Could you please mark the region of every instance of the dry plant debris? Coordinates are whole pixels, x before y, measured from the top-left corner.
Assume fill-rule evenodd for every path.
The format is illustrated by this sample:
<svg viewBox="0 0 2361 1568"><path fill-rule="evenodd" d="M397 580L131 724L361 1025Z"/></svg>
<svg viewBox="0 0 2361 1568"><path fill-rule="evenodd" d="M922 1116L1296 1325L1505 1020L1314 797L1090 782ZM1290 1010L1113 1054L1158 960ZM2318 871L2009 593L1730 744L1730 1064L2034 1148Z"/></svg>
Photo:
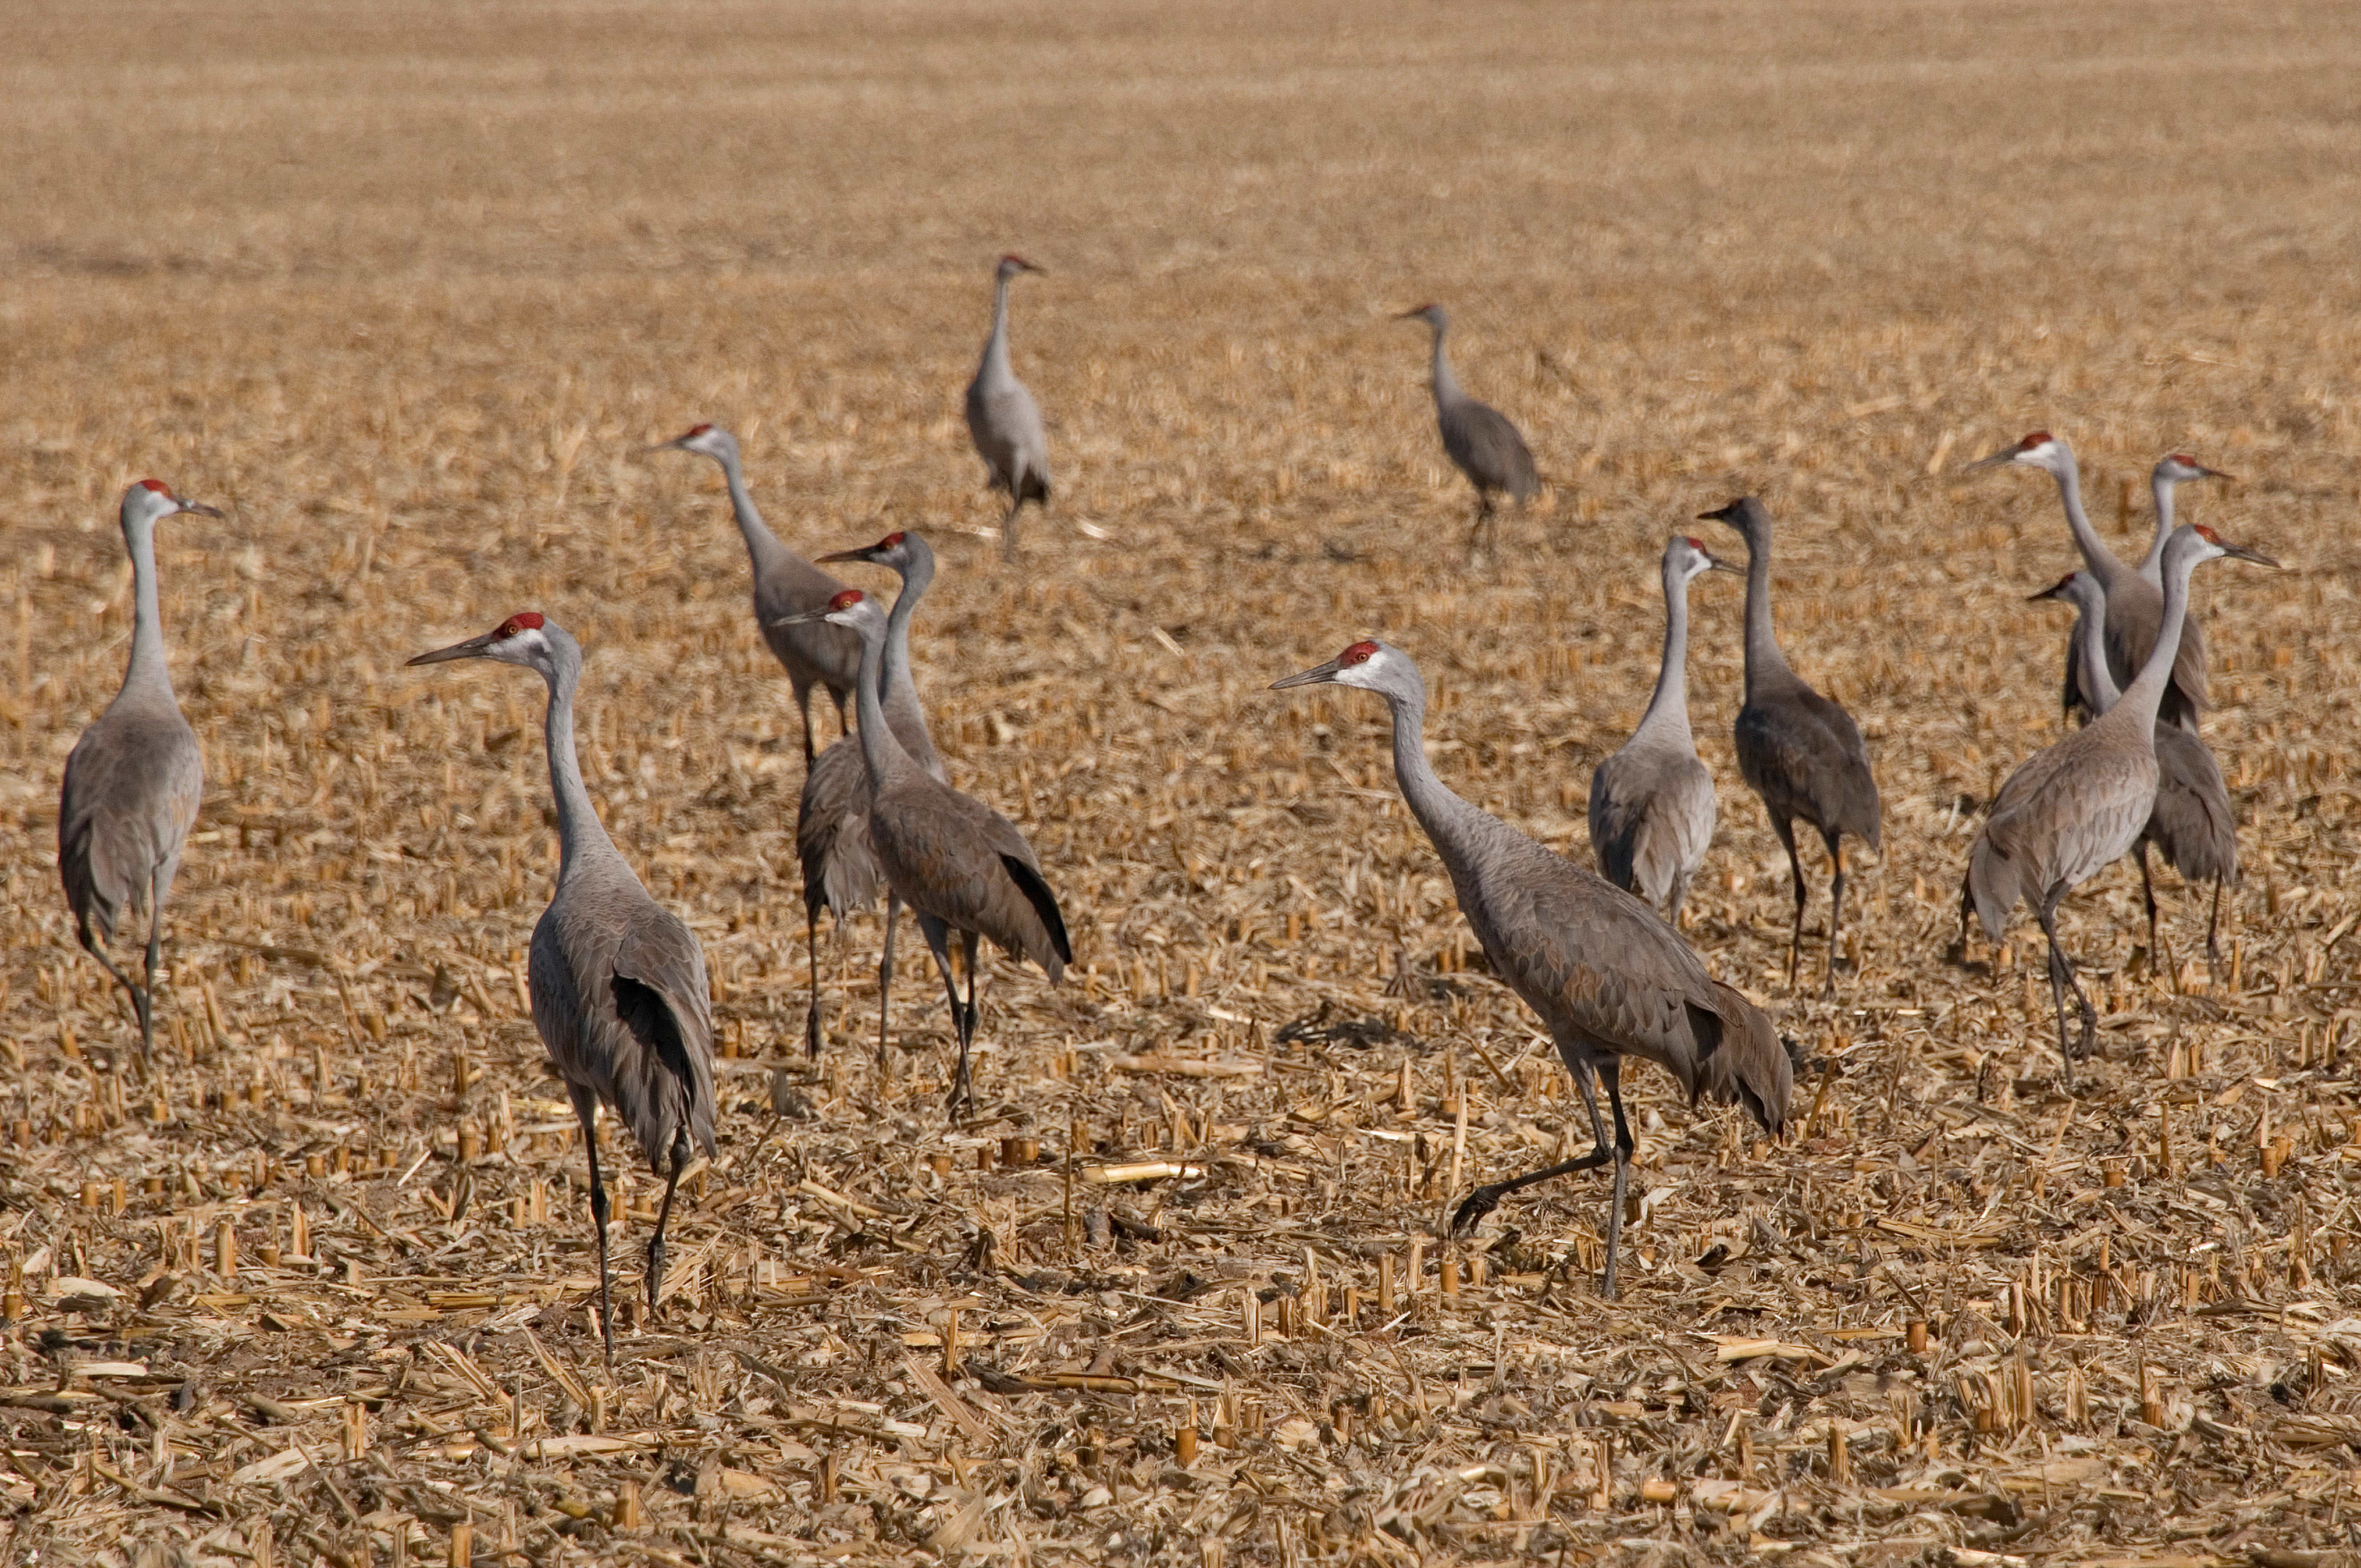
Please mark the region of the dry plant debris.
<svg viewBox="0 0 2361 1568"><path fill-rule="evenodd" d="M467 1563L1726 1561L2321 1564L2350 1559L2361 1393L2356 1235L2356 613L2361 15L2317 2L2263 16L2213 7L1290 7L504 10L325 7L186 17L77 6L11 18L0 572L13 620L0 697L0 1035L5 1560L209 1564ZM1887 799L1885 855L1863 868L1836 1002L1784 994L1785 866L1728 757L1740 660L1735 592L1697 591L1691 700L1723 814L1688 934L1806 1053L1789 1147L1631 1075L1643 1143L1624 1300L1594 1299L1603 1181L1524 1194L1463 1245L1438 1233L1455 1192L1587 1136L1532 1020L1482 974L1432 854L1394 798L1375 704L1261 688L1370 631L1411 648L1437 689L1429 740L1455 785L1579 858L1587 769L1628 732L1653 679L1662 538L1741 488L1780 517L1779 611L1790 656L1862 718ZM952 773L1025 827L1067 905L1081 962L1063 989L993 959L976 1121L944 1124L945 1018L911 987L886 1068L872 1062L873 919L824 952L825 1055L799 1059L804 970L790 832L800 764L792 706L746 615L744 561L708 467L635 453L700 418L732 424L774 525L812 549L923 527L945 557L916 657ZM1952 478L1959 463L2038 423L2074 440L2103 521L2126 545L2146 528L2137 477L2175 446L2243 476L2184 505L2293 569L2214 572L2202 590L2245 862L2218 975L2202 967L2199 900L2172 900L2178 965L2140 950L2136 874L2123 868L2072 900L2066 929L2103 1003L2103 1055L2060 1091L2036 933L1952 952L1959 861L1997 778L2051 735L2062 618L2019 601L2069 559L2053 495L2033 480ZM661 1309L597 1356L579 1146L525 1014L520 961L553 867L536 690L509 671L423 680L400 660L530 606L583 637L585 764L618 844L705 940L728 1057L722 1153L692 1183ZM119 677L129 609L112 500L149 472L232 514L169 523L159 554L176 683L210 759L207 802L172 907L160 1062L142 1074L118 997L72 946L51 869L58 766ZM1052 269L1016 302L1016 363L1049 410L1059 498L1005 570L956 402L984 328L991 257L1016 244ZM1455 559L1470 499L1433 440L1421 339L1385 313L1430 296L1454 307L1462 379L1520 421L1557 487L1476 571ZM625 1144L621 1257L642 1242L654 1188Z"/></svg>

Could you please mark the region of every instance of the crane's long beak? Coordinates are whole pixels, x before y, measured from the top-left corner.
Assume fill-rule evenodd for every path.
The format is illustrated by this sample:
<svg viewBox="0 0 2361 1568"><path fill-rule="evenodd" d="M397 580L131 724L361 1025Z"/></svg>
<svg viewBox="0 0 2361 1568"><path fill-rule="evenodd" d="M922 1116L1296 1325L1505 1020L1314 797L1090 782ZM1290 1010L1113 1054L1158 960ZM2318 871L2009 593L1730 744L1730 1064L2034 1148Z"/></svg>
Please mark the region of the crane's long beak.
<svg viewBox="0 0 2361 1568"><path fill-rule="evenodd" d="M1726 573L1744 576L1747 569L1728 560L1715 556L1708 553L1700 553L1704 554L1711 571Z"/></svg>
<svg viewBox="0 0 2361 1568"><path fill-rule="evenodd" d="M1735 520L1740 510L1741 501L1732 500L1722 507L1697 514L1698 521L1719 521L1735 526Z"/></svg>
<svg viewBox="0 0 2361 1568"><path fill-rule="evenodd" d="M2198 464L2197 467L2200 477L2215 478L2233 483L2236 482L2236 476L2223 471Z"/></svg>
<svg viewBox="0 0 2361 1568"><path fill-rule="evenodd" d="M763 622L767 627L785 627L815 623L827 620L832 612L824 609L772 619ZM823 557L823 559L834 559L837 557Z"/></svg>
<svg viewBox="0 0 2361 1568"><path fill-rule="evenodd" d="M643 455L668 450L684 450L686 437L679 437L664 442L645 445L638 449L640 455Z"/></svg>
<svg viewBox="0 0 2361 1568"><path fill-rule="evenodd" d="M1965 465L1959 472L1965 474L2008 464L2014 460L2018 451L2017 447L2012 446L1992 454Z"/></svg>
<svg viewBox="0 0 2361 1568"><path fill-rule="evenodd" d="M2024 602L2032 603L2062 598L2067 584L2061 581L2026 597Z"/></svg>
<svg viewBox="0 0 2361 1568"><path fill-rule="evenodd" d="M209 504L182 499L179 501L177 510L181 512L220 519L225 515L222 510Z"/></svg>
<svg viewBox="0 0 2361 1568"><path fill-rule="evenodd" d="M2281 563L2257 551L2217 538L2217 544L2230 556L2276 568L2280 567Z"/></svg>
<svg viewBox="0 0 2361 1568"><path fill-rule="evenodd" d="M496 630L449 646L416 655L405 662L407 665L420 665L484 656L488 648L499 637Z"/></svg>
<svg viewBox="0 0 2361 1568"><path fill-rule="evenodd" d="M1342 666L1339 659L1332 659L1317 666L1272 683L1268 689L1279 690L1315 684L1333 683Z"/></svg>
<svg viewBox="0 0 2361 1568"><path fill-rule="evenodd" d="M814 558L816 564L845 563L850 562L876 563L877 547L873 545L827 554ZM770 624L786 624L782 621L774 621Z"/></svg>

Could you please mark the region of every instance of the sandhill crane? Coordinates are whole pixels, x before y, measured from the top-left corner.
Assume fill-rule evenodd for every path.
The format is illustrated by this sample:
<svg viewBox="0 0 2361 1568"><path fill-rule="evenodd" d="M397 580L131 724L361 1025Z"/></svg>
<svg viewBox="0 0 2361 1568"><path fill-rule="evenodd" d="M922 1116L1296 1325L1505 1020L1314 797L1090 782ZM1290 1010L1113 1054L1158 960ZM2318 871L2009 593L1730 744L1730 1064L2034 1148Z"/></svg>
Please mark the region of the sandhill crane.
<svg viewBox="0 0 2361 1568"><path fill-rule="evenodd" d="M2065 441L2046 431L2035 431L2015 444L1969 465L1969 471L2010 465L2030 466L2051 474L2058 485L2070 530L2086 566L2097 580L2106 598L2105 641L2108 665L2118 687L2125 686L2144 662L2162 620L2161 588L2114 555L2100 538L2084 510L2075 457ZM2170 684L2164 695L2160 713L2165 722L2191 728L2207 704L2203 637L2197 620L2185 618ZM2064 701L2068 709L2093 718L2098 707L2082 690L2070 650L2065 672Z"/></svg>
<svg viewBox="0 0 2361 1568"><path fill-rule="evenodd" d="M1769 590L1773 523L1760 501L1748 496L1700 515L1702 520L1722 521L1740 533L1749 548L1748 584L1744 617L1745 697L1734 723L1735 750L1742 778L1760 797L1791 863L1795 907L1787 979L1791 990L1795 982L1806 891L1791 823L1799 817L1820 834L1832 862L1831 913L1826 990L1833 992L1839 944L1844 869L1840 839L1849 833L1876 850L1882 841L1879 793L1860 731L1849 713L1794 674L1777 642L1772 624Z"/></svg>
<svg viewBox="0 0 2361 1568"><path fill-rule="evenodd" d="M155 525L178 512L220 518L217 508L177 498L164 482L150 478L130 485L120 504L119 522L133 569L135 621L126 675L115 697L77 740L65 763L59 810L59 868L79 942L128 993L138 1026L143 1059L153 1052L153 987L160 957L160 916L203 795L203 757L197 739L177 705L161 625L154 546ZM145 909L148 925L143 984L134 981L105 950L126 910Z"/></svg>
<svg viewBox="0 0 2361 1568"><path fill-rule="evenodd" d="M2048 970L2064 1075L2070 1085L2073 1055L2088 1050L2095 1034L2095 1013L2059 941L2054 916L2064 894L2130 850L2152 817L2159 774L2154 739L2163 696L2172 674L2193 570L2202 562L2229 555L2276 565L2256 551L2224 543L2208 528L2183 526L2169 541L2163 560L2165 615L2148 658L2118 701L2089 724L2026 761L2003 786L1993 809L1970 848L1966 892L1989 939L1998 942L2010 912L2021 898L2034 909L2048 945ZM2079 1048L2069 1049L2063 999L2070 987L2081 1022Z"/></svg>
<svg viewBox="0 0 2361 1568"><path fill-rule="evenodd" d="M583 661L580 646L561 627L534 611L514 614L490 632L412 658L412 666L480 657L535 670L548 685L545 737L561 851L555 891L532 936L528 973L531 1012L548 1055L566 1088L585 1138L598 1257L600 1330L610 1361L612 1335L607 1239L609 1206L598 1163L595 1120L602 1101L630 1126L666 1187L647 1252L645 1291L654 1311L664 1275L666 1227L678 1182L695 1146L714 1153L716 1109L708 982L701 945L683 921L652 899L604 829L583 784L576 749L573 711Z"/></svg>
<svg viewBox="0 0 2361 1568"><path fill-rule="evenodd" d="M2215 886L2206 940L2209 960L2218 962L2218 920L2223 885L2238 882L2235 815L2219 765L2198 732L2159 723L2153 737L2159 777L2154 808L2136 845L2151 953L2160 955L2168 970L2174 967L2158 937L2158 914L2147 853L2150 844L2191 883L2212 880ZM2072 632L2084 668L2093 672L2092 690L2103 712L2114 705L2120 696L2103 662L2104 600L2095 578L2085 571L2073 573L2032 598L2059 600L2073 607L2078 614Z"/></svg>
<svg viewBox="0 0 2361 1568"><path fill-rule="evenodd" d="M1439 304L1428 303L1400 313L1397 319L1422 321L1431 327L1431 378L1439 431L1447 455L1477 491L1478 507L1466 548L1472 555L1481 537L1488 547L1497 533L1494 495L1506 492L1521 508L1539 491L1541 480L1530 449L1516 426L1497 410L1466 395L1456 382L1446 353L1448 316Z"/></svg>
<svg viewBox="0 0 2361 1568"><path fill-rule="evenodd" d="M814 762L815 747L809 700L813 685L823 685L836 705L840 729L844 729L845 703L853 685L858 663L858 644L837 629L822 625L788 625L784 619L822 606L844 585L781 542L764 522L745 483L737 444L730 432L709 423L699 423L674 440L648 447L647 451L681 450L712 457L722 468L735 518L751 559L754 613L766 644L788 674L801 720L807 768Z"/></svg>
<svg viewBox="0 0 2361 1568"><path fill-rule="evenodd" d="M953 1108L973 1103L969 1054L977 1023L978 940L987 938L1013 957L1032 959L1058 984L1072 953L1065 922L1031 848L1014 824L994 810L927 773L903 748L884 714L881 688L887 630L885 618L859 589L845 589L825 609L807 616L855 630L863 649L856 694L858 740L873 792L869 816L870 841L887 887L913 909L943 976L960 1043L960 1058L950 1102ZM968 993L962 1004L950 970L947 937L955 930L961 938Z"/></svg>
<svg viewBox="0 0 2361 1568"><path fill-rule="evenodd" d="M1688 584L1709 570L1737 572L1737 567L1713 557L1697 539L1676 536L1667 543L1661 567L1666 618L1660 676L1649 707L1631 739L1594 770L1588 797L1589 833L1600 873L1611 883L1665 911L1667 920L1676 927L1686 890L1710 843L1718 812L1712 776L1697 754L1685 697Z"/></svg>
<svg viewBox="0 0 2361 1568"><path fill-rule="evenodd" d="M1643 903L1454 794L1433 773L1422 744L1427 690L1412 659L1389 644L1364 640L1324 663L1274 683L1273 689L1333 683L1377 692L1389 706L1397 785L1444 862L1458 902L1497 975L1542 1018L1585 1100L1596 1142L1592 1153L1475 1190L1454 1212L1455 1234L1472 1227L1507 1194L1554 1177L1614 1163L1602 1293L1612 1298L1632 1140L1620 1096L1620 1061L1627 1054L1655 1062L1675 1077L1694 1102L1702 1095L1742 1103L1774 1137L1783 1131L1793 1065L1767 1016L1733 989L1714 980L1681 937ZM1616 1129L1611 1149L1597 1105L1594 1074L1606 1087Z"/></svg>
<svg viewBox="0 0 2361 1568"><path fill-rule="evenodd" d="M1017 553L1018 515L1028 499L1046 510L1051 489L1046 436L1039 409L1030 391L1014 375L1008 353L1008 295L1010 281L1020 273L1045 271L1016 254L1003 255L995 268L993 323L977 370L964 392L965 417L974 447L986 466L990 488L1008 494L1010 503L1001 524L1003 559L1014 560Z"/></svg>
<svg viewBox="0 0 2361 1568"><path fill-rule="evenodd" d="M819 1043L816 928L818 911L827 906L840 923L853 910L874 903L883 879L869 837L870 782L858 740L849 734L829 745L808 771L797 806L796 841L803 878L813 989L807 1021L807 1054L818 1056ZM903 587L887 620L884 711L896 740L929 776L948 783L910 675L908 646L909 620L935 576L935 557L926 543L913 532L895 532L872 546L824 555L822 563L859 561L886 566L902 578ZM895 936L901 900L889 889L880 969L880 1060L886 1049Z"/></svg>
<svg viewBox="0 0 2361 1568"><path fill-rule="evenodd" d="M2161 552L2176 525L2175 494L2178 485L2213 477L2235 484L2235 477L2209 466L2186 454L2172 453L2158 461L2151 470L2151 490L2155 511L2155 527L2149 549L2137 566L2142 578L2161 592Z"/></svg>

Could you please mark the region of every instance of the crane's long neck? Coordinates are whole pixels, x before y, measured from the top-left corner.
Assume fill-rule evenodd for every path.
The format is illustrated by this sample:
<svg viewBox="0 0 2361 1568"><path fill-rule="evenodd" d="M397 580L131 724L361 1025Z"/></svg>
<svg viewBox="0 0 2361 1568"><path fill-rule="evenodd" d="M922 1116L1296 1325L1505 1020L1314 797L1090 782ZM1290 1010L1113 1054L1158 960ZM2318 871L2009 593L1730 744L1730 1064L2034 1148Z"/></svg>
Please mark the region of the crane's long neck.
<svg viewBox="0 0 2361 1568"><path fill-rule="evenodd" d="M2106 658L2104 635L2105 608L2103 599L2095 596L2077 603L2078 618L2072 633L2081 675L2095 711L2102 715L2113 708L2122 697Z"/></svg>
<svg viewBox="0 0 2361 1568"><path fill-rule="evenodd" d="M1686 697L1686 654L1687 636L1686 576L1678 563L1669 560L1664 564L1663 583L1666 607L1665 626L1659 677L1651 701L1639 727L1642 731L1662 727L1685 737L1689 729Z"/></svg>
<svg viewBox="0 0 2361 1568"><path fill-rule="evenodd" d="M1009 279L1006 274L996 276L992 326L984 349L979 377L988 380L1013 378L1007 346Z"/></svg>
<svg viewBox="0 0 2361 1568"><path fill-rule="evenodd" d="M888 617L884 654L883 710L917 762L939 778L940 767L928 732L925 714L912 678L909 650L909 630L915 609L928 588L935 572L931 557L914 561L904 575L903 587Z"/></svg>
<svg viewBox="0 0 2361 1568"><path fill-rule="evenodd" d="M776 562L788 556L786 547L767 526L752 499L744 479L741 462L733 447L718 456L723 469L736 521L745 543L755 575L759 579Z"/></svg>
<svg viewBox="0 0 2361 1568"><path fill-rule="evenodd" d="M1762 682L1788 670L1773 632L1770 598L1771 543L1767 535L1750 534L1744 625L1745 686L1750 698Z"/></svg>
<svg viewBox="0 0 2361 1568"><path fill-rule="evenodd" d="M124 691L138 688L171 695L168 656L161 626L152 521L135 521L125 526L126 540L133 570L135 616L130 655L123 685Z"/></svg>
<svg viewBox="0 0 2361 1568"><path fill-rule="evenodd" d="M862 652L856 684L857 736L873 792L880 792L909 772L915 764L894 734L886 718L881 689L888 633L873 620L861 630Z"/></svg>
<svg viewBox="0 0 2361 1568"><path fill-rule="evenodd" d="M2155 533L2148 550L2137 567L2138 574L2152 586L2161 587L2161 562L2165 545L2175 528L2175 494L2178 481L2161 476L2152 476L2151 486L2156 515Z"/></svg>
<svg viewBox="0 0 2361 1568"><path fill-rule="evenodd" d="M1404 694L1389 690L1385 694L1391 712L1393 761L1400 792L1455 876L1470 847L1468 842L1476 820L1486 814L1444 785L1434 773L1423 749L1422 735L1426 699L1423 690Z"/></svg>
<svg viewBox="0 0 2361 1568"><path fill-rule="evenodd" d="M2164 689L2169 683L2179 652L2180 635L2187 610L2191 581L2197 560L2192 556L2166 563L2162 619L2157 637L2138 672L2112 711L2130 710L2142 735L2152 734Z"/></svg>
<svg viewBox="0 0 2361 1568"><path fill-rule="evenodd" d="M2086 564L2104 589L2112 592L2125 575L2125 568L2097 534L2085 511L2079 478L2079 468L2070 452L2055 473L2071 535Z"/></svg>
<svg viewBox="0 0 2361 1568"><path fill-rule="evenodd" d="M1439 407L1460 400L1464 395L1456 381L1449 360L1446 345L1447 327L1436 325L1432 333L1431 372L1433 396Z"/></svg>
<svg viewBox="0 0 2361 1568"><path fill-rule="evenodd" d="M592 805L582 778L575 732L575 699L581 666L579 654L561 650L555 670L549 675L549 698L545 718L545 739L557 817L561 860L560 883L589 861L618 854Z"/></svg>

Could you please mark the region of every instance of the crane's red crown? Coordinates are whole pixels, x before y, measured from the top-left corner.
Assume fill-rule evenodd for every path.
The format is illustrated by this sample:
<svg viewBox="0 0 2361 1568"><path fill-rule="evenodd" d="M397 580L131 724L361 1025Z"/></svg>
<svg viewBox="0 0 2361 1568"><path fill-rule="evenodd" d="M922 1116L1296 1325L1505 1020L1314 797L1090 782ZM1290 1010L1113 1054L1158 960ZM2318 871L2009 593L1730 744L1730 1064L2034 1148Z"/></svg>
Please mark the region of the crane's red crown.
<svg viewBox="0 0 2361 1568"><path fill-rule="evenodd" d="M1703 541L1694 536L1685 536L1685 542L1688 546L1701 554L1706 553L1706 546Z"/></svg>
<svg viewBox="0 0 2361 1568"><path fill-rule="evenodd" d="M839 592L829 599L829 608L831 611L841 611L862 602L865 597L860 589L848 588Z"/></svg>
<svg viewBox="0 0 2361 1568"><path fill-rule="evenodd" d="M709 422L699 422L689 429L681 439L686 440L699 437L711 432L715 427Z"/></svg>
<svg viewBox="0 0 2361 1568"><path fill-rule="evenodd" d="M2193 467L2202 466L2192 456L2180 453L2170 454L2169 461L2187 466Z"/></svg>
<svg viewBox="0 0 2361 1568"><path fill-rule="evenodd" d="M890 550L898 548L906 542L906 534L902 531L894 531L880 541L879 548Z"/></svg>
<svg viewBox="0 0 2361 1568"><path fill-rule="evenodd" d="M504 640L516 636L528 630L539 630L544 626L544 618L540 612L523 611L512 615L504 621L497 630L498 639Z"/></svg>
<svg viewBox="0 0 2361 1568"><path fill-rule="evenodd" d="M172 498L172 492L169 485L159 479L148 478L138 481L138 487L166 498Z"/></svg>
<svg viewBox="0 0 2361 1568"><path fill-rule="evenodd" d="M1034 265L1027 259L1020 255L1012 252L1004 254L1001 259L1003 264L1012 264L1022 268L1032 269Z"/></svg>
<svg viewBox="0 0 2361 1568"><path fill-rule="evenodd" d="M2018 451L2029 451L2049 443L2055 439L2051 433L2044 429L2026 433L2018 444Z"/></svg>
<svg viewBox="0 0 2361 1568"><path fill-rule="evenodd" d="M1339 666L1351 666L1364 663L1379 652L1379 644L1373 641L1363 641L1348 647L1338 656Z"/></svg>
<svg viewBox="0 0 2361 1568"><path fill-rule="evenodd" d="M2194 525L2194 532L2202 538L2213 544L2220 545L2223 542L2218 534L2209 525Z"/></svg>

